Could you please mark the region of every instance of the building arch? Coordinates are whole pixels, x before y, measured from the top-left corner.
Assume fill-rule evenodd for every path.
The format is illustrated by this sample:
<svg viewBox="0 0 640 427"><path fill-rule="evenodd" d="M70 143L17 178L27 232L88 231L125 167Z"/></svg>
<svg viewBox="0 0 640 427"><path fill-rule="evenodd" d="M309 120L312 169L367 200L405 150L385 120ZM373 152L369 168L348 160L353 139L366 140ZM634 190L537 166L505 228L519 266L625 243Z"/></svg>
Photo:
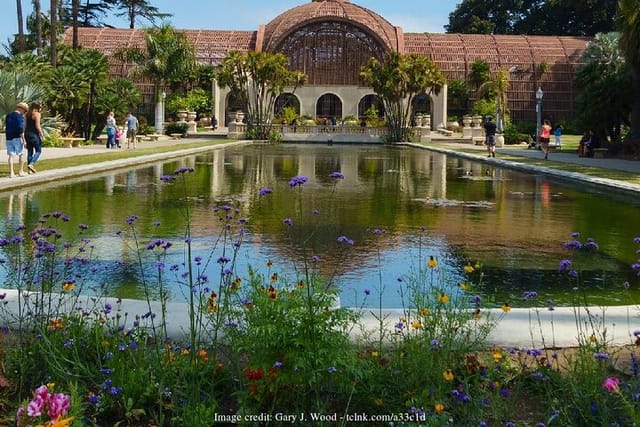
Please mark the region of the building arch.
<svg viewBox="0 0 640 427"><path fill-rule="evenodd" d="M358 103L358 117L363 118L368 110L373 106L376 108L378 118L384 118L385 114L385 110L384 106L382 102L377 94L368 94L363 96Z"/></svg>
<svg viewBox="0 0 640 427"><path fill-rule="evenodd" d="M422 92L414 97L412 101L412 117L418 114L423 114L433 115L433 103L430 96L424 92Z"/></svg>
<svg viewBox="0 0 640 427"><path fill-rule="evenodd" d="M299 117L301 110L300 104L300 100L297 95L291 92L283 92L277 97L274 103L274 116L278 117L281 115L282 111L285 107L289 107L293 108Z"/></svg>
<svg viewBox="0 0 640 427"><path fill-rule="evenodd" d="M317 99L316 104L316 118L328 118L333 117L338 118L342 117L343 105L341 98L337 95L333 93L325 93Z"/></svg>
<svg viewBox="0 0 640 427"><path fill-rule="evenodd" d="M228 126L228 123L233 122L236 112L241 111L245 113L245 118L247 111L247 107L246 103L237 96L235 92L229 92L225 98L225 107L224 122L219 125L222 126Z"/></svg>

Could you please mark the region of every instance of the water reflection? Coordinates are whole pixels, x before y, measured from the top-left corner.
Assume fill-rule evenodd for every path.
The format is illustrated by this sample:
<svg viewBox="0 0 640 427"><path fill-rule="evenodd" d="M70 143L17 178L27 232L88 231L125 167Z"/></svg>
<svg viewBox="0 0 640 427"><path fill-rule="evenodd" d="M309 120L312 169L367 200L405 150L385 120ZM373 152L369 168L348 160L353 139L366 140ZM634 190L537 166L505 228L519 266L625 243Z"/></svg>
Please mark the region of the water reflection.
<svg viewBox="0 0 640 427"><path fill-rule="evenodd" d="M238 255L238 273L244 276L249 265L261 269L270 259L282 274L296 275L313 254L322 259L315 267L342 289L342 305L360 305L366 288L372 292L367 305L378 306L377 292L383 289L386 307L402 306L400 277L411 268L419 268L430 255L437 257L452 287L464 279L461 267L470 262L483 264L483 282L472 290L500 304L507 299L515 306L524 291L533 290L559 304L570 304L575 288L556 272L559 260L571 256L560 245L576 230L597 240L602 253L581 256L575 263L586 283L583 287L601 303L636 303L634 293L623 291L622 282L636 280L629 268L636 258L633 237L640 234L632 218L637 218L638 205L559 185L546 179L426 151L394 147L283 145L255 145L214 150L209 153L58 185L50 185L10 194L0 200L7 214L0 222L4 235L11 235L20 223L32 227L44 212L65 211L73 220L60 226L65 235L76 236L78 223L91 225L85 234L93 243L92 255L100 266L92 279L108 286L113 294L125 297L142 297L142 277L137 266L137 247L119 238L119 232L127 230L126 217L136 215L138 246L142 248L152 239L160 237L174 242L174 256L166 260L166 265L183 263L181 245L185 238L187 224L184 207L188 205L196 255L207 259L211 250L222 250L216 240L224 228L213 208L227 203L238 210L237 216L248 218L248 240ZM160 177L184 166L196 170L184 183L162 184ZM300 174L310 178L301 188L289 188L289 179ZM189 290L177 283L170 289L173 299L181 299ZM335 240L343 234L354 241L353 247L343 248ZM210 266L206 273L214 283L220 275L217 266ZM258 197L260 188L269 187L274 192L267 197ZM148 258L144 265L153 277L155 261ZM346 179L336 181L329 174L340 170ZM292 218L293 226L285 225L284 218ZM607 281L599 280L604 271Z"/></svg>

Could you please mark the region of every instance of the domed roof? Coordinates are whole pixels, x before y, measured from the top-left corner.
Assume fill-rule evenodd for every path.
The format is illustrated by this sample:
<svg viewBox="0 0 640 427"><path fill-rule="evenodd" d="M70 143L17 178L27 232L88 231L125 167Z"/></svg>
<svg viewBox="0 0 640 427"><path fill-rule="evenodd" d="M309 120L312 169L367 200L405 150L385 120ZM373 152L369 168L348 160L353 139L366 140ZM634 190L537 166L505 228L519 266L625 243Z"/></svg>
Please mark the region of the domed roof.
<svg viewBox="0 0 640 427"><path fill-rule="evenodd" d="M397 50L398 46L396 28L381 16L366 8L351 3L347 0L312 0L311 2L288 10L276 17L265 26L262 51L274 51L282 40L294 30L312 22L332 20L350 22L364 30L379 40L383 47L392 50Z"/></svg>

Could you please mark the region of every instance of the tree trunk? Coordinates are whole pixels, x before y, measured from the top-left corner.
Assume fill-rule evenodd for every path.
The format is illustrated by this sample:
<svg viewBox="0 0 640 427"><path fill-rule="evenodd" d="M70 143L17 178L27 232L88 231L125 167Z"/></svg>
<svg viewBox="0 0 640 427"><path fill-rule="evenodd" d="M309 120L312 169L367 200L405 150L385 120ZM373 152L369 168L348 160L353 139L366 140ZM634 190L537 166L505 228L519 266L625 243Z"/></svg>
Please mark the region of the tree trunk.
<svg viewBox="0 0 640 427"><path fill-rule="evenodd" d="M38 56L41 54L42 48L42 28L41 5L41 0L33 0L34 10L35 15L36 37L36 52Z"/></svg>
<svg viewBox="0 0 640 427"><path fill-rule="evenodd" d="M16 0L16 5L18 24L18 53L24 53L26 49L25 35L24 32L24 20L22 8L22 4L21 0Z"/></svg>
<svg viewBox="0 0 640 427"><path fill-rule="evenodd" d="M56 68L57 64L57 0L50 0L50 56L50 60L52 67Z"/></svg>
<svg viewBox="0 0 640 427"><path fill-rule="evenodd" d="M72 0L72 45L73 49L79 49L78 36L78 18L79 4L79 0Z"/></svg>
<svg viewBox="0 0 640 427"><path fill-rule="evenodd" d="M631 72L633 96L632 106L630 116L630 134L631 142L640 146L640 70L633 67L630 67Z"/></svg>

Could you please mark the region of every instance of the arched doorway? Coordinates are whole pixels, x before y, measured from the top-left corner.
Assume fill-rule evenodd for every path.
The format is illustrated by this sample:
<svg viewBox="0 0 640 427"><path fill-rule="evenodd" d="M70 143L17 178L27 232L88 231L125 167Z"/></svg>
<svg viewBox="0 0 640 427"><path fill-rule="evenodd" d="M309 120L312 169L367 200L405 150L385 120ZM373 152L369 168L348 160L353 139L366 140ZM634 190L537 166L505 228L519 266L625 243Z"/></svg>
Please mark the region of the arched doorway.
<svg viewBox="0 0 640 427"><path fill-rule="evenodd" d="M281 93L276 99L274 105L274 117L280 117L284 108L291 108L295 111L298 116L300 115L300 102L297 96L289 92Z"/></svg>
<svg viewBox="0 0 640 427"><path fill-rule="evenodd" d="M370 114L369 111L375 109L376 115L378 119L384 118L385 112L384 106L382 102L378 96L374 94L370 94L361 98L358 104L358 115L359 119L366 118Z"/></svg>
<svg viewBox="0 0 640 427"><path fill-rule="evenodd" d="M316 118L328 118L335 117L336 119L342 117L342 101L336 94L328 93L321 96L318 100L316 104Z"/></svg>
<svg viewBox="0 0 640 427"><path fill-rule="evenodd" d="M432 103L430 97L426 93L422 93L414 97L412 104L412 122L416 114L425 114L432 115Z"/></svg>
<svg viewBox="0 0 640 427"><path fill-rule="evenodd" d="M247 107L246 103L241 100L234 92L228 94L226 101L224 124L221 126L228 126L228 123L233 122L235 115L236 111L243 111L246 119Z"/></svg>

